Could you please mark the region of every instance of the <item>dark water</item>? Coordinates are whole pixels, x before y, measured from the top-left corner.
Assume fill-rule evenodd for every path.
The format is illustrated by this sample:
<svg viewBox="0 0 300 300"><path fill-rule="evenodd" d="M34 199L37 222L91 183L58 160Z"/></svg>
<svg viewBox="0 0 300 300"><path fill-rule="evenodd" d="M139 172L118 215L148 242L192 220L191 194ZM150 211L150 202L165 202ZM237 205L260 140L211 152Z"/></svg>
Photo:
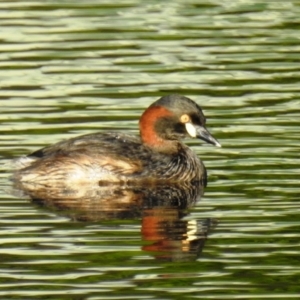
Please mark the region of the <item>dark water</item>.
<svg viewBox="0 0 300 300"><path fill-rule="evenodd" d="M300 40L299 27L300 1L219 1L84 1L1 1L0 6L0 186L0 299L281 299L298 299L300 294L300 252L299 156ZM99 207L97 198L81 196L65 202L54 195L55 201L31 201L10 193L9 160L62 139L89 132L116 130L137 134L137 120L144 108L162 95L175 92L189 96L202 106L208 118L208 126L224 147L219 149L190 140L186 141L204 161L209 171L209 185L200 201L196 191L167 187L150 193L140 189L101 191L100 198L107 200L106 205ZM165 195L172 195L169 202L164 200Z"/></svg>

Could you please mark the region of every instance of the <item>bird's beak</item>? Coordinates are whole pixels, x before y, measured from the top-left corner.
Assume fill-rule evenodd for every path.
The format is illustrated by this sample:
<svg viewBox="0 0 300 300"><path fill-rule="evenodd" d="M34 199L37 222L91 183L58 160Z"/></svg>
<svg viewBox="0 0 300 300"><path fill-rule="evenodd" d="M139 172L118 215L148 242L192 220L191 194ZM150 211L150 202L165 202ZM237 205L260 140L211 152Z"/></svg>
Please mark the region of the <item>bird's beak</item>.
<svg viewBox="0 0 300 300"><path fill-rule="evenodd" d="M186 129L190 136L195 138L199 138L203 140L208 143L218 147L221 147L221 145L209 132L205 127L197 125L190 123L185 123Z"/></svg>

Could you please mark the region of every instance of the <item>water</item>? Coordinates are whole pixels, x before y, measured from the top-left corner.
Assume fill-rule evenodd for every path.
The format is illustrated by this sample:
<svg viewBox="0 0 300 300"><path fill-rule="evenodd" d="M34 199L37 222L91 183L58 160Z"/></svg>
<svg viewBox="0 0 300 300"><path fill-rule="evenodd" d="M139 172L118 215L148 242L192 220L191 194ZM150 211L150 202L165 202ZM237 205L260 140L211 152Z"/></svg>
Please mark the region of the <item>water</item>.
<svg viewBox="0 0 300 300"><path fill-rule="evenodd" d="M116 1L50 1L1 1L0 6L0 119L1 125L0 164L0 214L0 293L1 299L270 299L298 299L300 294L299 237L300 222L298 153L300 52L299 21L300 1L219 1ZM203 106L211 131L224 147L219 149L191 140L186 141L204 161L209 171L209 184L200 200L196 193L188 195L181 189L171 190L173 202L164 201L163 193L169 194L168 188L150 195L141 190L128 191L118 190L107 196L107 205L99 207L93 198L76 201L31 201L11 193L11 184L8 180L10 160L62 139L94 131L117 130L136 134L138 117L146 106L163 95L175 92L189 96Z"/></svg>

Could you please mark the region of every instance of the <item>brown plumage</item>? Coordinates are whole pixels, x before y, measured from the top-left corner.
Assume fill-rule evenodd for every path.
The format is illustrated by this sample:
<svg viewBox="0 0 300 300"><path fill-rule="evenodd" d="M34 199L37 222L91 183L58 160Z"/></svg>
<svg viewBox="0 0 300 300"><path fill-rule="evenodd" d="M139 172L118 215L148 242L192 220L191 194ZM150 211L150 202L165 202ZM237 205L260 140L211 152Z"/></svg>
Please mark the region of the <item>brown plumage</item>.
<svg viewBox="0 0 300 300"><path fill-rule="evenodd" d="M84 182L94 182L98 184L114 183L147 182L165 182L206 181L206 171L204 165L194 152L180 141L183 137L190 136L198 138L217 146L221 146L205 128L205 118L200 107L190 99L179 95L172 95L163 97L151 105L143 114L140 119L140 138L120 133L99 133L89 134L62 141L34 152L19 161L21 166L14 174L14 179L21 182L33 182L37 184L46 186L67 185Z"/></svg>

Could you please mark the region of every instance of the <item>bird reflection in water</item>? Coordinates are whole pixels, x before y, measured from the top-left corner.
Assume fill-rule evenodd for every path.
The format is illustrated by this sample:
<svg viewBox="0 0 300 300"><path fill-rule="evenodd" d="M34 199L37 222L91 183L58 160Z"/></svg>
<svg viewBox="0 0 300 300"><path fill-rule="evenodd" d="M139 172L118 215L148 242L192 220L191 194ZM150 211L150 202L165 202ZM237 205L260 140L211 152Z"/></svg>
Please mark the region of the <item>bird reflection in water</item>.
<svg viewBox="0 0 300 300"><path fill-rule="evenodd" d="M218 222L212 218L196 219L188 219L188 210L203 196L203 185L199 183L193 183L181 185L176 184L139 186L114 185L102 186L80 186L80 188L48 188L25 183L15 182L14 189L31 198L34 203L55 211L68 217L75 221L92 222L115 219L134 219L141 218L141 232L144 243L142 249L148 253L154 255L156 259L171 260L195 260L203 250L207 237Z"/></svg>

